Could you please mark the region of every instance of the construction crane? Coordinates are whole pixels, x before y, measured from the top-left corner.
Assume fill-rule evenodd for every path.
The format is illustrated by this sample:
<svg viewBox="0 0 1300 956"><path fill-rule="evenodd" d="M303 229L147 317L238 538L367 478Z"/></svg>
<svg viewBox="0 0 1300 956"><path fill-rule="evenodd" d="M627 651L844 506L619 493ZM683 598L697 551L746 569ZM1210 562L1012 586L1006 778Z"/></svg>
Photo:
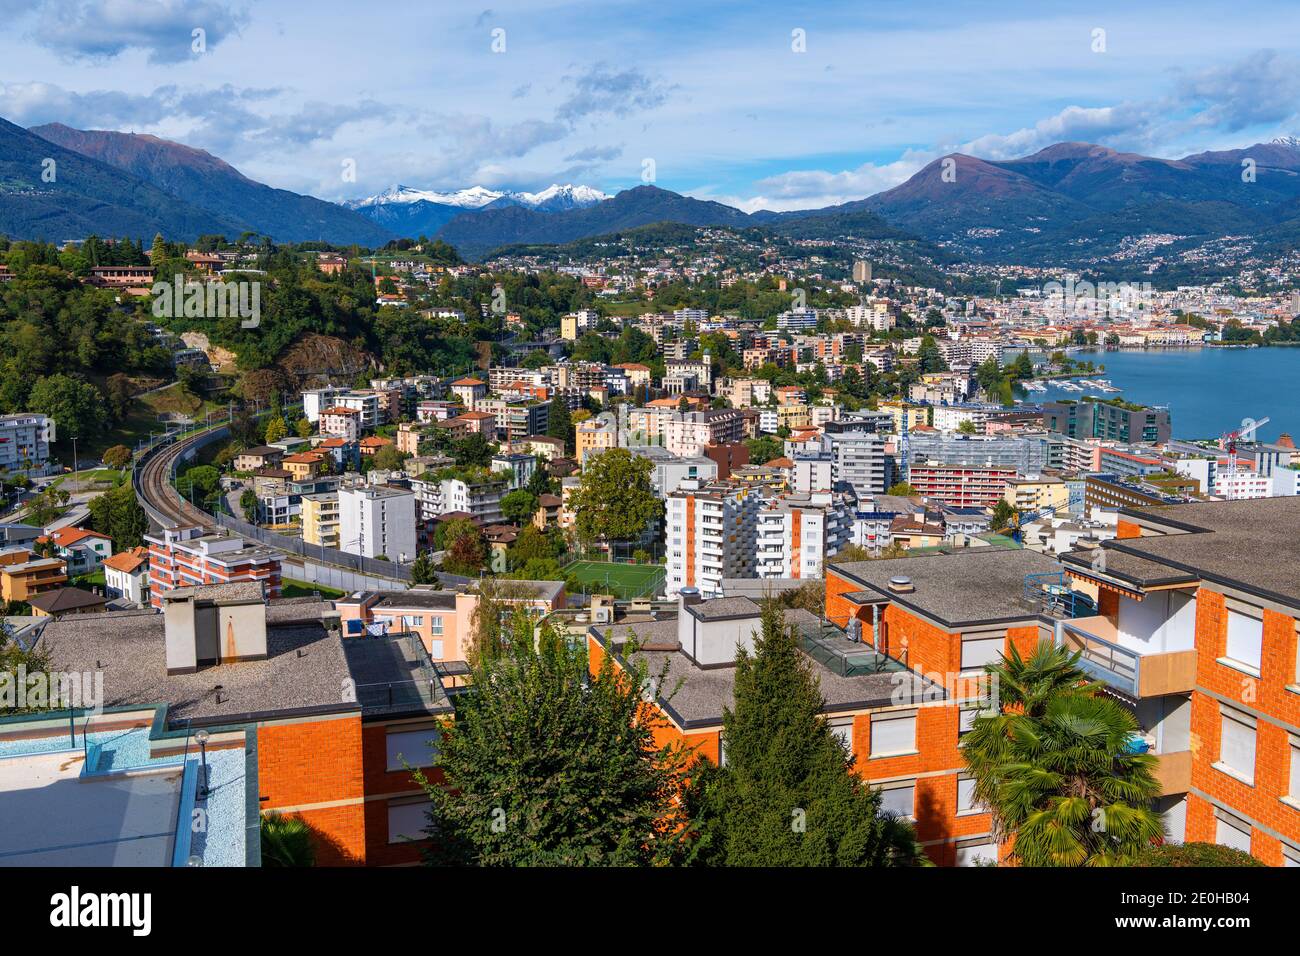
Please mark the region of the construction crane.
<svg viewBox="0 0 1300 956"><path fill-rule="evenodd" d="M1236 455L1239 443L1251 441L1257 430L1272 419L1268 416L1258 420L1248 418L1244 419L1240 428L1223 434L1219 440L1219 447L1227 452L1228 460L1225 474L1231 476L1236 474L1237 466Z"/></svg>

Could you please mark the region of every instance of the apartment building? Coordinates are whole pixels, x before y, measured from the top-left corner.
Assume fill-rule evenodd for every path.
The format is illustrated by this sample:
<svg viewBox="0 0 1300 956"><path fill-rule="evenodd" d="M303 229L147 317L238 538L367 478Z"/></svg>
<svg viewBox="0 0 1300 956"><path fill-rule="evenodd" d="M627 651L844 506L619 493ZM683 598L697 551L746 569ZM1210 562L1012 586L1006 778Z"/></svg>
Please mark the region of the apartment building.
<svg viewBox="0 0 1300 956"><path fill-rule="evenodd" d="M1044 424L1050 430L1075 438L1099 438L1126 442L1165 443L1171 438L1171 423L1169 409L1160 407L1137 405L1119 400L1089 400L1077 401L1066 400L1043 405Z"/></svg>
<svg viewBox="0 0 1300 956"><path fill-rule="evenodd" d="M300 510L302 538L305 543L332 549L340 549L340 516L339 495L337 491L302 496L300 500Z"/></svg>
<svg viewBox="0 0 1300 956"><path fill-rule="evenodd" d="M1293 530L1300 525L1300 498L1276 498L1252 501L1204 502L1158 507L1123 508L1119 513L1118 538L1104 543L1099 553L1081 552L1063 557L1069 576L1098 590L1097 616L1058 622L1057 641L1083 653L1083 666L1136 712L1149 750L1160 758L1159 777L1166 791L1166 823L1172 839L1218 843L1243 849L1270 866L1300 866L1300 576L1300 548Z"/></svg>
<svg viewBox="0 0 1300 956"><path fill-rule="evenodd" d="M500 522L504 519L500 509L501 498L508 493L509 481L504 473L485 472L481 474L425 479L412 479L411 488L417 501L419 518L422 522L434 519L449 512L464 512L484 526Z"/></svg>
<svg viewBox="0 0 1300 956"><path fill-rule="evenodd" d="M1031 475L1011 478L1007 481L1003 498L1019 512L1041 512L1049 509L1063 514L1069 511L1070 488L1061 477L1046 475Z"/></svg>
<svg viewBox="0 0 1300 956"><path fill-rule="evenodd" d="M0 601L26 602L33 596L63 587L68 582L67 563L61 558L40 556L26 547L19 545L0 550Z"/></svg>
<svg viewBox="0 0 1300 956"><path fill-rule="evenodd" d="M319 431L322 435L340 438L346 441L358 441L362 433L362 413L360 409L336 406L321 411L319 418Z"/></svg>
<svg viewBox="0 0 1300 956"><path fill-rule="evenodd" d="M324 408L334 407L336 398L348 392L348 389L341 387L327 387L317 389L303 390L302 397L304 415L311 423L316 424L319 419L320 413Z"/></svg>
<svg viewBox="0 0 1300 956"><path fill-rule="evenodd" d="M893 482L894 465L886 437L869 432L854 430L825 435L821 446L829 451L833 460L832 474L835 487L847 486L859 497L884 493Z"/></svg>
<svg viewBox="0 0 1300 956"><path fill-rule="evenodd" d="M417 553L416 518L416 497L412 490L387 486L341 487L338 494L340 550L370 558L384 557L398 563L413 560Z"/></svg>
<svg viewBox="0 0 1300 956"><path fill-rule="evenodd" d="M331 605L321 601L266 602L257 583L173 590L158 613L126 612L70 616L47 623L38 643L58 672L103 672L103 712L90 717L90 737L111 738L115 746L79 741L74 762L64 752L31 757L35 779L57 779L76 809L60 824L73 838L57 851L71 865L100 866L123 860L147 866L259 866L257 824L260 815L276 811L303 818L311 830L316 859L321 866L417 864L427 842L420 840L427 800L410 769L421 768L438 780L436 741L454 709L421 642L402 636L342 637ZM38 813L50 784L5 793L11 808ZM5 733L44 734L67 743L67 729L36 725L3 728ZM196 835L188 810L178 825L177 805L203 811L208 826ZM122 832L122 800L131 804L132 833ZM191 735L200 729L211 735L201 756ZM3 835L0 846L13 862L12 834ZM31 854L32 865L50 855ZM210 796L198 782L212 784Z"/></svg>
<svg viewBox="0 0 1300 956"><path fill-rule="evenodd" d="M16 475L43 476L53 468L49 460L51 447L56 440L56 421L45 414L22 414L0 415L0 470Z"/></svg>
<svg viewBox="0 0 1300 956"><path fill-rule="evenodd" d="M148 597L149 569L148 564L149 553L147 548L137 547L113 555L102 563L105 576L105 595L110 599L124 601L137 606L147 605Z"/></svg>
<svg viewBox="0 0 1300 956"><path fill-rule="evenodd" d="M911 465L907 481L919 495L933 498L953 507L991 507L1004 496L1008 482L1016 478L1015 469L927 463Z"/></svg>
<svg viewBox="0 0 1300 956"><path fill-rule="evenodd" d="M604 417L588 419L578 423L575 429L575 456L580 464L584 463L589 456L596 455L618 446L618 429L616 423Z"/></svg>
<svg viewBox="0 0 1300 956"><path fill-rule="evenodd" d="M704 595L721 596L723 578L754 577L756 518L763 499L756 490L720 482L711 484L686 479L666 500L666 590L671 596L684 587L697 589Z"/></svg>
<svg viewBox="0 0 1300 956"><path fill-rule="evenodd" d="M377 427L383 422L379 395L373 392L347 391L334 396L333 406L357 411L360 415L359 424L362 431L371 430Z"/></svg>
<svg viewBox="0 0 1300 956"><path fill-rule="evenodd" d="M755 575L767 579L820 579L827 559L836 554L852 540L853 510L846 495L827 492L785 494L765 501L758 512L755 539Z"/></svg>
<svg viewBox="0 0 1300 956"><path fill-rule="evenodd" d="M744 438L744 417L735 409L717 409L673 414L663 424L664 446L671 452L682 457L697 457L703 454L706 446L737 443Z"/></svg>
<svg viewBox="0 0 1300 956"><path fill-rule="evenodd" d="M268 598L279 598L281 585L281 564L275 551L250 544L238 536L211 533L198 526L166 528L159 533L143 536L149 551L149 585L151 606L162 608L162 599L168 592L181 588L253 581L261 586Z"/></svg>
<svg viewBox="0 0 1300 956"><path fill-rule="evenodd" d="M881 792L883 810L911 819L924 850L941 865L971 865L1000 858L990 816L978 803L960 751L960 739L987 704L988 687L982 666L1013 646L1025 654L1053 633L1034 610L1017 604L1025 576L1060 568L1053 560L1029 551L988 551L830 565L827 569L827 621L802 611L786 611L786 622L797 629L802 652L819 681L829 724L855 758L854 770ZM753 652L753 633L759 629L759 606L744 596L710 601L687 589L676 617L649 624L594 626L587 632L593 667L611 653L620 666L644 662L655 672L666 664L670 676L655 703L669 725L661 736L681 742L714 762L723 759L722 711L734 705L734 663L737 644ZM633 629L640 644L634 655L626 643Z"/></svg>

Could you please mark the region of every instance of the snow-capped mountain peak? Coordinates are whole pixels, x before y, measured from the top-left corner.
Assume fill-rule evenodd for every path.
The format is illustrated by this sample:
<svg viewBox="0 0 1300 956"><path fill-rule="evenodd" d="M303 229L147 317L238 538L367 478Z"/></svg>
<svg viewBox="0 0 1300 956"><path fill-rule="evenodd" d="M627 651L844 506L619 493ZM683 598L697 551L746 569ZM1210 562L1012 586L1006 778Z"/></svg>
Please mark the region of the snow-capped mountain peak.
<svg viewBox="0 0 1300 956"><path fill-rule="evenodd" d="M554 184L536 193L494 190L479 185L448 192L420 189L397 184L371 197L344 202L346 208L359 209L377 206L402 205L424 202L466 209L479 209L500 200L534 209L547 210L566 209L591 205L609 198L606 194L589 186L568 184Z"/></svg>

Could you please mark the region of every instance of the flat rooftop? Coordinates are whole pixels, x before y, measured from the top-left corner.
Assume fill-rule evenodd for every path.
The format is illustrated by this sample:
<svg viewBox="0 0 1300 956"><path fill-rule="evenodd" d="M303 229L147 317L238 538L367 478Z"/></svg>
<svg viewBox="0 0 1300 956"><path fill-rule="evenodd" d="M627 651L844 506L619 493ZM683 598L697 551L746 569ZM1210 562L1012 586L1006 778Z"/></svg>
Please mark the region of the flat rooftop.
<svg viewBox="0 0 1300 956"><path fill-rule="evenodd" d="M1119 539L1104 543L1106 550L1126 553L1221 583L1230 584L1300 609L1300 497L1291 496L1252 500L1200 502L1125 510L1121 513L1164 525L1171 533L1148 537Z"/></svg>
<svg viewBox="0 0 1300 956"><path fill-rule="evenodd" d="M0 866L32 867L43 866L106 867L115 866L171 866L182 780L181 766L156 773L81 780L82 752L76 751L0 759Z"/></svg>
<svg viewBox="0 0 1300 956"><path fill-rule="evenodd" d="M811 662L825 701L824 713L846 712L910 701L940 700L945 696L942 688L876 653L871 647L852 641L812 614L801 610L786 610L786 624L817 635L816 654L805 644L804 655ZM701 668L680 650L645 649L631 655L631 660L646 663L650 678L664 677L659 683L661 705L685 729L720 725L724 709L734 707L735 668L731 666ZM633 634L642 647L672 647L677 639L677 619L669 619L641 624L624 624L595 630L618 653ZM841 659L850 654L877 659L882 670L845 676L827 666L824 660ZM760 627L758 617L754 618L755 631Z"/></svg>
<svg viewBox="0 0 1300 956"><path fill-rule="evenodd" d="M1038 616L1037 610L1023 599L1026 575L1059 572L1062 568L1055 558L1032 551L994 548L981 548L976 550L859 562L831 564L828 569L899 605L916 611L949 627L1024 620ZM897 575L911 579L914 590L909 593L897 593L889 589L888 582Z"/></svg>

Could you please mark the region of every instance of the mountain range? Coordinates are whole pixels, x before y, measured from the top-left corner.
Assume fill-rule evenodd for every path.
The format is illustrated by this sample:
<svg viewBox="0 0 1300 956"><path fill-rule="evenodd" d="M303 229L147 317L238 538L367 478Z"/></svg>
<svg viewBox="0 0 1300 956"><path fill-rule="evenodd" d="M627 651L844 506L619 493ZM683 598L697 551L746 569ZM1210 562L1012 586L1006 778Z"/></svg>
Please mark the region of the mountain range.
<svg viewBox="0 0 1300 956"><path fill-rule="evenodd" d="M1300 142L1292 139L1165 160L1084 143L1059 143L1020 159L992 161L957 153L937 159L897 187L860 200L823 208L751 214L718 202L696 199L646 184L609 196L586 185L555 185L535 193L472 187L447 193L397 185L374 196L336 204L257 183L210 153L148 135L77 130L56 123L27 130L0 119L0 234L57 241L86 235L193 238L202 233L260 232L280 241L310 241L379 246L396 237L430 236L454 245L468 258L481 258L500 246L568 243L660 223L739 229L760 228L799 239L925 239L971 259L1060 264L1114 255L1128 239L1145 236L1189 243L1248 235L1264 250L1290 249L1300 237ZM52 159L57 175L41 176Z"/></svg>
<svg viewBox="0 0 1300 956"><path fill-rule="evenodd" d="M518 206L541 212L553 212L584 208L611 198L606 194L587 185L553 185L536 193L492 190L479 185L451 192L440 192L396 185L374 196L344 202L342 206L360 213L384 228L405 237L432 236L457 215L468 210L505 208Z"/></svg>

